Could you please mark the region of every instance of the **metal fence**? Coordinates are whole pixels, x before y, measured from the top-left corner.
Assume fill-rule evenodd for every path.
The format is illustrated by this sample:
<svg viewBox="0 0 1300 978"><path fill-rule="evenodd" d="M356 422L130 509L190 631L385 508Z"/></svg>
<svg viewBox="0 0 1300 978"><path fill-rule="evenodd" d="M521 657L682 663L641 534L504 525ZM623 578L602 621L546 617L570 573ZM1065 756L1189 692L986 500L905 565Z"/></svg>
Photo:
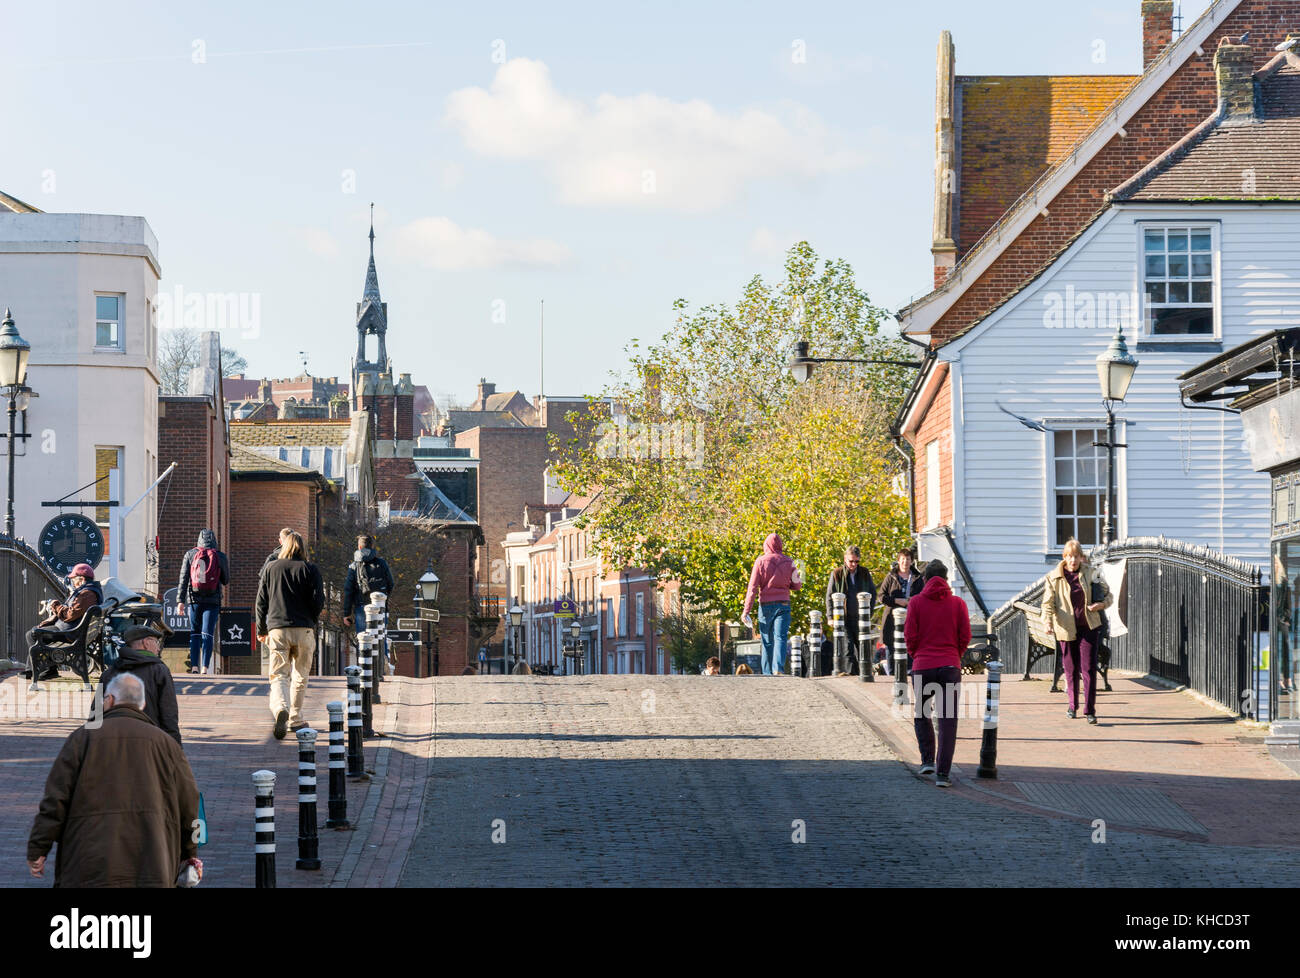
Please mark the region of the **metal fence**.
<svg viewBox="0 0 1300 978"><path fill-rule="evenodd" d="M39 603L44 600L64 597L67 592L60 579L47 566L37 552L20 540L16 540L0 533L0 620L0 635L3 639L0 657L6 657L17 662L26 663L28 652L25 636L26 631L39 623Z"/></svg>
<svg viewBox="0 0 1300 978"><path fill-rule="evenodd" d="M1095 548L1088 558L1094 566L1120 559L1126 560L1125 582L1117 599L1129 633L1109 639L1112 668L1141 672L1185 685L1239 714L1255 714L1255 693L1252 670L1257 659L1265 597L1259 568L1207 548L1160 537L1138 537ZM1023 671L1028 647L1028 631L1024 615L1015 605L1017 601L1040 607L1046 574L994 612L991 619L1007 674ZM1050 674L1054 667L1054 657L1044 657L1031 672Z"/></svg>

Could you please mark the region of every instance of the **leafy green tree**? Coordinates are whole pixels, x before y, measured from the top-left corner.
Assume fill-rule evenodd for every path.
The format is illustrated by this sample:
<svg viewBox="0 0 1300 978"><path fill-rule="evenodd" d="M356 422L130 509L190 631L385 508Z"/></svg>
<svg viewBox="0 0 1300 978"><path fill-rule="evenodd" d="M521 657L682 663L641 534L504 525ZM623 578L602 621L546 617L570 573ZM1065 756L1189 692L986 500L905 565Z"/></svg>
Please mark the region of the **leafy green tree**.
<svg viewBox="0 0 1300 978"><path fill-rule="evenodd" d="M674 669L687 674L698 674L709 657L717 653L715 626L707 616L689 611L661 615L657 620L657 629L664 647L669 651Z"/></svg>
<svg viewBox="0 0 1300 978"><path fill-rule="evenodd" d="M643 349L633 340L628 370L603 392L614 404L613 424L561 446L556 470L565 488L587 494L603 491L604 503L590 519L605 557L617 565L640 566L681 582L685 601L728 619L739 618L751 566L769 532L781 533L788 553L804 564L805 586L794 599L795 627L801 630L808 610L821 604L826 577L850 542L860 545L867 565L879 575L888 569L891 550L908 537L907 501L901 490L902 460L889 444L887 425L913 376L908 369L883 365L821 365L807 385L799 386L785 369L795 340L808 341L813 357L913 360L915 351L885 329L886 313L871 304L844 261L821 261L805 241L789 249L782 281L750 280L735 307L719 304L692 310L683 299L675 302L676 322L662 340Z"/></svg>

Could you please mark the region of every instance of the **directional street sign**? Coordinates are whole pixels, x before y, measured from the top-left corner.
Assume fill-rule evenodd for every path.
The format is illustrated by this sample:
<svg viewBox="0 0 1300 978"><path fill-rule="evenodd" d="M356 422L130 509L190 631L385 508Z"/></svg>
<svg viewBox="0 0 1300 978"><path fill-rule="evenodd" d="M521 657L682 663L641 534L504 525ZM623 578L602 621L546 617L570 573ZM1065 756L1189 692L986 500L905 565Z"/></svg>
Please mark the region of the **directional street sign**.
<svg viewBox="0 0 1300 978"><path fill-rule="evenodd" d="M415 630L388 630L387 637L389 641L397 643L416 643L419 639L419 632Z"/></svg>
<svg viewBox="0 0 1300 978"><path fill-rule="evenodd" d="M418 631L421 625L421 619L405 618L399 618L397 621L397 628L403 630L409 630Z"/></svg>
<svg viewBox="0 0 1300 978"><path fill-rule="evenodd" d="M420 617L425 620L436 623L440 621L440 613L439 609L434 609L420 608Z"/></svg>

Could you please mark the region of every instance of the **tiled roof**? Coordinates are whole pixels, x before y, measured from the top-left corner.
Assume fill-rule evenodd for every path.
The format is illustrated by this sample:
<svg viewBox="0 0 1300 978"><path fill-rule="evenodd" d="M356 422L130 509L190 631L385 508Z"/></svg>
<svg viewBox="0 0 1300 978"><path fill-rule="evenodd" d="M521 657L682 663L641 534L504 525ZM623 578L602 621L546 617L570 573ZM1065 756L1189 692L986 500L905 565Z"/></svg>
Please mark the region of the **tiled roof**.
<svg viewBox="0 0 1300 978"><path fill-rule="evenodd" d="M959 76L955 79L957 98L957 244L959 257L969 250L1042 174L1062 159L1095 124L1103 112L1137 81L1137 76L1097 75L1093 76Z"/></svg>
<svg viewBox="0 0 1300 978"><path fill-rule="evenodd" d="M529 427L515 415L507 411L491 411L453 410L448 412L448 419L456 431L464 431L477 427L499 427L520 428Z"/></svg>
<svg viewBox="0 0 1300 978"><path fill-rule="evenodd" d="M1300 67L1282 64L1276 71L1261 78L1264 72L1257 73L1260 82L1256 101L1258 121L1235 125L1214 119L1186 143L1176 147L1150 167L1149 171L1115 191L1116 200L1151 201L1233 200L1250 201L1300 201Z"/></svg>
<svg viewBox="0 0 1300 978"><path fill-rule="evenodd" d="M283 446L294 445L308 447L338 447L347 442L351 419L340 419L297 419L254 421L232 421L230 425L230 436L232 443L253 446Z"/></svg>
<svg viewBox="0 0 1300 978"><path fill-rule="evenodd" d="M0 191L0 210L5 210L15 213L43 213L40 209L35 207Z"/></svg>
<svg viewBox="0 0 1300 978"><path fill-rule="evenodd" d="M237 444L232 444L230 468L232 476L248 476L252 475L279 476L304 480L311 478L319 478L319 474L313 471L276 458L271 458Z"/></svg>

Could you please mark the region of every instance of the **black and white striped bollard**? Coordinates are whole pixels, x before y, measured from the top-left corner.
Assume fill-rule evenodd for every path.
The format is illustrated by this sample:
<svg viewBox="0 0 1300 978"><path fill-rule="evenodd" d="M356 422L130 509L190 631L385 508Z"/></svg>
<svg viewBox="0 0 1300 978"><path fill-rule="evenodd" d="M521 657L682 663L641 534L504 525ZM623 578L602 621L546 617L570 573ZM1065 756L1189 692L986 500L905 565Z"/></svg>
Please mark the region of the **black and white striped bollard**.
<svg viewBox="0 0 1300 978"><path fill-rule="evenodd" d="M361 705L362 701L361 684L362 670L360 666L350 666L344 670L347 675L348 691L347 778L358 780L364 779L363 736L363 721Z"/></svg>
<svg viewBox="0 0 1300 978"><path fill-rule="evenodd" d="M793 676L798 677L802 677L802 648L803 640L802 636L796 633L790 636L791 667Z"/></svg>
<svg viewBox="0 0 1300 978"><path fill-rule="evenodd" d="M269 770L259 770L252 774L255 790L255 888L276 888L274 789L276 774Z"/></svg>
<svg viewBox="0 0 1300 978"><path fill-rule="evenodd" d="M822 626L822 613L814 609L810 614L809 645L809 678L821 677L821 653L823 637Z"/></svg>
<svg viewBox="0 0 1300 978"><path fill-rule="evenodd" d="M997 779L996 763L1000 697L1000 676L1002 665L999 659L994 659L986 663L986 709L984 720L979 765L976 773L979 778Z"/></svg>
<svg viewBox="0 0 1300 978"><path fill-rule="evenodd" d="M860 677L862 682L874 682L874 657L870 639L871 607L871 594L865 590L857 593L858 611L858 660Z"/></svg>
<svg viewBox="0 0 1300 978"><path fill-rule="evenodd" d="M340 701L332 701L327 704L329 719L328 776L328 816L325 827L340 829L351 827L347 817L346 776L346 754L344 714L344 704Z"/></svg>
<svg viewBox="0 0 1300 978"><path fill-rule="evenodd" d="M832 596L832 622L834 657L833 662L833 675L847 674L847 637L845 617L846 595L841 592L834 592Z"/></svg>
<svg viewBox="0 0 1300 978"><path fill-rule="evenodd" d="M322 867L319 857L317 826L317 788L315 743L318 732L308 727L299 730L296 735L299 743L299 767L298 771L299 809L298 857L294 866L301 870L318 870Z"/></svg>
<svg viewBox="0 0 1300 978"><path fill-rule="evenodd" d="M371 698L373 703L381 702L379 685L383 678L386 664L385 643L386 596L381 592L370 592L370 602L365 608L367 628L372 637L372 689Z"/></svg>
<svg viewBox="0 0 1300 978"><path fill-rule="evenodd" d="M372 714L373 715L372 699L373 695L373 649L374 637L372 632L368 630L359 634L358 641L361 671L361 689L362 735L367 738L374 737Z"/></svg>
<svg viewBox="0 0 1300 978"><path fill-rule="evenodd" d="M894 685L893 694L895 707L900 707L908 703L908 662L905 632L906 608L895 608L892 613L894 621L893 642L893 655Z"/></svg>

